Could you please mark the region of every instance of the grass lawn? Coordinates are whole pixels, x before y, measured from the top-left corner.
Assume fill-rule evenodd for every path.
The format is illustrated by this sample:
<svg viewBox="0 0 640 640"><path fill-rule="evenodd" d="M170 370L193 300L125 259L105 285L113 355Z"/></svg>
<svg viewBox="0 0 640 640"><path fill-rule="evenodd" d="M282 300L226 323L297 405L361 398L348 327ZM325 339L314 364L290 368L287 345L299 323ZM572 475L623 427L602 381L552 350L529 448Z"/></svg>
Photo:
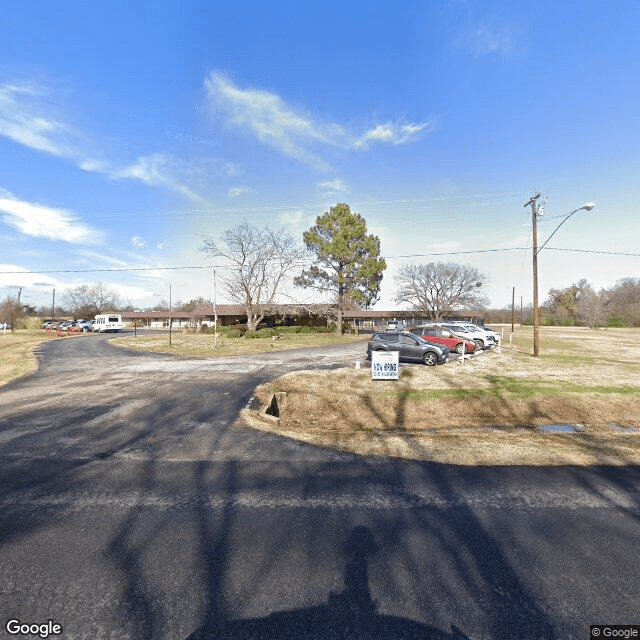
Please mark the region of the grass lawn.
<svg viewBox="0 0 640 640"><path fill-rule="evenodd" d="M58 339L55 334L49 335L42 329L36 330L17 330L13 333L9 331L0 331L0 386L5 384L14 379L32 372L36 370L37 366L36 357L31 353L35 345L50 339Z"/></svg>
<svg viewBox="0 0 640 640"><path fill-rule="evenodd" d="M454 361L440 367L403 366L400 381L372 381L368 369L345 369L333 371L291 373L258 388L257 396L265 406L276 391L287 392L287 407L278 421L257 411L243 411L243 418L256 428L274 431L305 441L355 453L424 459L457 464L526 464L545 465L568 464L640 464L640 329L542 328L541 357L532 357L532 329L517 328L512 344L507 337L501 353L488 351L462 365ZM578 424L576 433L541 433L537 427L550 424ZM618 430L636 427L636 432Z"/></svg>
<svg viewBox="0 0 640 640"><path fill-rule="evenodd" d="M183 333L173 333L170 347L168 333L161 335L145 336L143 332L138 332L138 337L130 336L114 338L110 340L111 344L132 349L161 352L190 357L226 357L238 355L248 355L257 353L281 351L296 348L332 345L367 340L362 336L313 333L309 334L282 334L278 340L273 340L269 337L263 338L231 338L219 335L216 348L213 334Z"/></svg>

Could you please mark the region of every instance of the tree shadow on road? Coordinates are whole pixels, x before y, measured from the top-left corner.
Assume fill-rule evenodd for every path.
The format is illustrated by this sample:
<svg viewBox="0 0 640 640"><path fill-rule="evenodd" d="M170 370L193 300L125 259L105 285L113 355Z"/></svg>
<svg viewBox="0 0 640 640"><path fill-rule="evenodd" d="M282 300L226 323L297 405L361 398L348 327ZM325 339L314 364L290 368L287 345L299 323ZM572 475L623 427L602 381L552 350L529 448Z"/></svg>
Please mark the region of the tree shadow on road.
<svg viewBox="0 0 640 640"><path fill-rule="evenodd" d="M444 632L430 625L399 617L379 613L370 592L368 574L368 560L379 550L370 528L359 525L350 531L345 547L347 557L344 580L344 589L338 593L330 594L326 602L317 606L279 612L260 618L230 621L224 620L216 606L212 608L204 625L189 636L187 640L296 640L300 639L319 640L384 640L388 639L405 640L470 640L455 625L451 625L451 632Z"/></svg>

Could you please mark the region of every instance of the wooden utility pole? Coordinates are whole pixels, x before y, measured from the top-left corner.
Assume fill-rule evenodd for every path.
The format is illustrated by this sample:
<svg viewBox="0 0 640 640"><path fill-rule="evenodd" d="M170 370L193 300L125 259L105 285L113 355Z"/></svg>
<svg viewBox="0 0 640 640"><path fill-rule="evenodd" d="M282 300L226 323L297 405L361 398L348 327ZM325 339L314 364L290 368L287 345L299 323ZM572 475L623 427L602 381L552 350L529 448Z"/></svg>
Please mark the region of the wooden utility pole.
<svg viewBox="0 0 640 640"><path fill-rule="evenodd" d="M515 300L515 287L516 286L512 287L512 299L511 320L511 333L515 332L514 331L515 313L515 308L514 304Z"/></svg>
<svg viewBox="0 0 640 640"><path fill-rule="evenodd" d="M214 348L217 349L217 302L216 279L216 272L214 269L214 299L213 303L214 311Z"/></svg>
<svg viewBox="0 0 640 640"><path fill-rule="evenodd" d="M534 329L533 340L533 356L538 358L539 354L540 333L539 328L538 295L538 259L537 236L538 206L538 199L543 195L539 192L530 199L523 207L531 206L532 210L532 230L533 252L533 325Z"/></svg>

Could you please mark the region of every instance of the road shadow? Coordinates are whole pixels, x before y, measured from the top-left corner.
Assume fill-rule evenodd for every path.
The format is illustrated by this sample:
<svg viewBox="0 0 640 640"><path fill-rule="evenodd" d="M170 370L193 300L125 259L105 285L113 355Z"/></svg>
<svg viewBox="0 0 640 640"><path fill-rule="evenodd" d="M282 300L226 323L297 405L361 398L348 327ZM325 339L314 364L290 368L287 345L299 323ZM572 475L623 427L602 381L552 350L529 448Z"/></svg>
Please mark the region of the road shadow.
<svg viewBox="0 0 640 640"><path fill-rule="evenodd" d="M357 526L350 531L345 548L347 558L344 579L344 590L335 594L330 594L326 602L318 606L278 612L261 618L244 620L226 621L215 606L210 612L204 625L189 636L186 640L303 640L354 640L471 640L453 624L449 633L429 625L411 620L379 613L369 590L368 567L369 558L377 553L379 548L370 529L365 526Z"/></svg>

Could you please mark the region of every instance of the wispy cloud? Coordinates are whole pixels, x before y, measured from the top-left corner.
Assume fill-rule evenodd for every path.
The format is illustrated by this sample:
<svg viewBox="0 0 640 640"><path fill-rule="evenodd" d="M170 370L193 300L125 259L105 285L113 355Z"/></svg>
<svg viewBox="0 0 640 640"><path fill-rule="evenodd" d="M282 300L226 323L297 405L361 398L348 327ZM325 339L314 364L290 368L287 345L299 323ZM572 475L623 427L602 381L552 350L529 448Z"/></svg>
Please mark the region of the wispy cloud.
<svg viewBox="0 0 640 640"><path fill-rule="evenodd" d="M43 153L67 159L84 171L102 174L114 180L133 179L151 186L160 186L178 193L195 202L202 204L206 201L189 184L191 176L197 182L202 172L200 167L179 160L167 154L158 153L140 156L134 163L126 164L103 159L87 152L83 147L81 133L65 122L53 115L49 90L39 85L26 83L0 84L0 134L16 143ZM227 163L224 167L224 172L237 172L237 166Z"/></svg>
<svg viewBox="0 0 640 640"><path fill-rule="evenodd" d="M7 191L0 189L0 210L3 214L3 222L13 227L25 235L78 244L99 244L103 242L103 232L83 223L75 214L65 209L52 208L41 204L28 202L20 200Z"/></svg>
<svg viewBox="0 0 640 640"><path fill-rule="evenodd" d="M326 147L336 147L353 150L364 149L376 143L397 145L413 141L428 132L433 125L428 122L415 123L389 122L370 127L359 133L339 124L325 121L302 109L289 105L279 95L258 89L243 89L235 85L223 74L212 72L205 81L205 87L210 101L216 112L224 114L230 124L249 131L260 141L284 154L322 170L328 170L328 164L319 154L319 149Z"/></svg>
<svg viewBox="0 0 640 640"><path fill-rule="evenodd" d="M137 248L142 248L146 245L143 239L137 236L133 236L130 241L133 246Z"/></svg>
<svg viewBox="0 0 640 640"><path fill-rule="evenodd" d="M137 180L151 186L163 186L183 195L192 201L205 205L207 201L181 180L178 174L183 173L188 169L183 162L177 160L170 155L158 153L139 157L136 162L124 167L111 170L108 175L113 179L130 179Z"/></svg>
<svg viewBox="0 0 640 640"><path fill-rule="evenodd" d="M0 287L9 287L50 288L63 286L52 274L46 274L47 282L42 282L43 275L38 273L34 273L24 267L18 265L5 263L0 265Z"/></svg>
<svg viewBox="0 0 640 640"><path fill-rule="evenodd" d="M236 198L247 194L251 192L251 189L247 187L234 187L229 189L228 196L232 198Z"/></svg>
<svg viewBox="0 0 640 640"><path fill-rule="evenodd" d="M461 34L456 43L457 47L467 51L478 57L494 55L505 55L512 54L516 49L516 43L520 41L518 29L511 25L502 24L498 24L495 19L485 19L485 20L467 29Z"/></svg>
<svg viewBox="0 0 640 640"><path fill-rule="evenodd" d="M388 122L386 123L377 125L363 134L360 138L355 141L354 146L359 149L368 148L371 144L378 143L385 143L395 145L400 145L416 140L424 134L433 130L434 126L433 122L427 122L414 124L410 123L401 124L401 123Z"/></svg>
<svg viewBox="0 0 640 640"><path fill-rule="evenodd" d="M297 210L280 214L278 218L280 224L294 227L307 217L307 214L302 210Z"/></svg>
<svg viewBox="0 0 640 640"><path fill-rule="evenodd" d="M316 187L323 192L323 197L331 197L344 195L350 191L347 185L340 179L336 178L337 179L323 181L316 184Z"/></svg>
<svg viewBox="0 0 640 640"><path fill-rule="evenodd" d="M41 88L29 83L0 84L0 135L4 136L21 145L55 156L79 159L81 155L78 149L69 139L72 135L70 127L50 115L45 114L43 104L44 93Z"/></svg>

